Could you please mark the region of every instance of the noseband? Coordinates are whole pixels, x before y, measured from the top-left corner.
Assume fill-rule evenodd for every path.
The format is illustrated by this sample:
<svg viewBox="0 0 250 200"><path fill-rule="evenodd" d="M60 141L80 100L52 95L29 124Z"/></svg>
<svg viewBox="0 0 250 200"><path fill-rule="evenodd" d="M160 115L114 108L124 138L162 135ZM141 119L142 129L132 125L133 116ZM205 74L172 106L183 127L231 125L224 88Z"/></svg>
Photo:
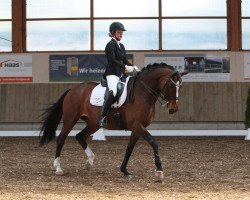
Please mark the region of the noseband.
<svg viewBox="0 0 250 200"><path fill-rule="evenodd" d="M165 83L164 86L163 90L160 94L160 98L161 96L162 100L166 101L173 100L178 100L178 96L177 95L173 96L169 96L169 92L170 82L172 82L172 83L176 88L177 91L181 86L182 84L182 80L180 75L178 73L177 75L179 79L179 81L175 82L174 81L172 78L168 78Z"/></svg>
<svg viewBox="0 0 250 200"><path fill-rule="evenodd" d="M173 83L177 90L179 89L182 84L182 80L180 75L178 71L174 71L166 80L162 91L161 91L159 95L160 99L158 98L158 94L155 90L151 88L146 84L142 81L140 81L141 83L152 96L154 96L157 101L163 106L164 106L171 100L178 100L178 97L176 96L169 96L168 91L169 91L170 83ZM175 82L173 79L174 76L177 76L179 80L180 81Z"/></svg>

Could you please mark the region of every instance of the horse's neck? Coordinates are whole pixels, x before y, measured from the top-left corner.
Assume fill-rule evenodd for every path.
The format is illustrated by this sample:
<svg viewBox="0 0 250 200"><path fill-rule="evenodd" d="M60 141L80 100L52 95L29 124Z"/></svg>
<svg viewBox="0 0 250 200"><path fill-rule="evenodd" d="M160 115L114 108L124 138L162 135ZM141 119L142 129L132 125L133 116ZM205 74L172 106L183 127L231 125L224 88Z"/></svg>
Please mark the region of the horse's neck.
<svg viewBox="0 0 250 200"><path fill-rule="evenodd" d="M144 98L150 104L155 104L160 93L159 80L160 76L154 75L153 73L151 74L147 74L144 76L140 77L138 81L139 83L138 91L140 96L140 98Z"/></svg>
<svg viewBox="0 0 250 200"><path fill-rule="evenodd" d="M146 75L142 77L141 76L141 81L145 84L150 88L154 90L156 93L160 93L160 87L159 82L160 76L158 72L158 74L156 73L151 73L153 74L149 74L148 76Z"/></svg>

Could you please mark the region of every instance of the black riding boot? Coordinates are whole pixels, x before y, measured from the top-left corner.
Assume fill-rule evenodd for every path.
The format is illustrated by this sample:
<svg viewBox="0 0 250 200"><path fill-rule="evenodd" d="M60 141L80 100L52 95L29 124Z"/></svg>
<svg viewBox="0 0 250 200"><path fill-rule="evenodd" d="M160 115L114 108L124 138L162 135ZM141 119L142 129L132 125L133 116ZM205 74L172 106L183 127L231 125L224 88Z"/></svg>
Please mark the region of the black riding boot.
<svg viewBox="0 0 250 200"><path fill-rule="evenodd" d="M105 94L103 106L101 111L99 123L100 127L102 127L106 125L107 123L106 117L111 105L115 102L114 101L113 91L106 91Z"/></svg>

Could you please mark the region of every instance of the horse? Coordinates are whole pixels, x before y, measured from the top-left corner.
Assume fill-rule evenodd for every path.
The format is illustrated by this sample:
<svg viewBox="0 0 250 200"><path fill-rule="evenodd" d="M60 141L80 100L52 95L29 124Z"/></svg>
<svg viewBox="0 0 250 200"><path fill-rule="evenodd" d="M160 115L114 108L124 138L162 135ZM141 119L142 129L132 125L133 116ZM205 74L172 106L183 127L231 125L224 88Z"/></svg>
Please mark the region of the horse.
<svg viewBox="0 0 250 200"><path fill-rule="evenodd" d="M156 101L159 101L169 109L169 115L178 111L178 96L179 90L182 84L182 78L187 72L180 73L171 66L164 63L154 63L145 67L135 75L135 79L133 83L133 88L130 92L130 98L127 97L123 105L118 108L111 108L107 117L107 124L105 128L111 130L129 130L131 132L123 161L121 165L120 170L125 177L131 178L132 174L128 172L127 167L128 162L137 141L141 137L147 141L153 150L155 164L156 168L155 173L156 179L160 182L164 179L163 170L157 143L150 133L146 129L150 124L154 118ZM54 163L55 173L62 176L63 172L61 167L60 158L61 152L66 138L78 120L81 119L86 122L86 127L78 133L75 137L85 152L88 158L86 162L86 168L89 170L93 164L95 156L86 141L88 137L100 129L98 123L101 107L91 105L90 100L91 92L98 83L96 82L85 82L79 84L64 92L56 102L47 108L43 114L43 121L40 133L40 147L48 143L55 138L56 130L61 120L63 124L59 135L56 141L56 150ZM118 126L114 114L119 113L122 126Z"/></svg>

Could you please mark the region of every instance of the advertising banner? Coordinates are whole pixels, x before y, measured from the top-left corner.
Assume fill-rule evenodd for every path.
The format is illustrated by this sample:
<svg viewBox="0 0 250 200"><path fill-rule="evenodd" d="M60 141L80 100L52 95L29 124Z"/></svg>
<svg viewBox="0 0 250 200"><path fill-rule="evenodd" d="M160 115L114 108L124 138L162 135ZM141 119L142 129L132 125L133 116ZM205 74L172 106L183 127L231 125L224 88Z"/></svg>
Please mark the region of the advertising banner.
<svg viewBox="0 0 250 200"><path fill-rule="evenodd" d="M32 56L30 55L0 55L0 82L32 82L33 79L32 74Z"/></svg>
<svg viewBox="0 0 250 200"><path fill-rule="evenodd" d="M51 82L70 82L93 81L100 81L103 74L104 74L106 67L107 63L107 59L105 55L106 54L83 54L81 55L50 55L49 60L49 78ZM127 55L129 61L133 64L133 56L134 55L131 54Z"/></svg>
<svg viewBox="0 0 250 200"><path fill-rule="evenodd" d="M194 82L198 82L229 81L230 79L230 63L229 56L225 56L221 57L217 56L200 54L146 54L144 57L144 64L145 66L151 63L165 63L172 66L179 71L185 71L186 69L190 73L183 77L183 80Z"/></svg>

